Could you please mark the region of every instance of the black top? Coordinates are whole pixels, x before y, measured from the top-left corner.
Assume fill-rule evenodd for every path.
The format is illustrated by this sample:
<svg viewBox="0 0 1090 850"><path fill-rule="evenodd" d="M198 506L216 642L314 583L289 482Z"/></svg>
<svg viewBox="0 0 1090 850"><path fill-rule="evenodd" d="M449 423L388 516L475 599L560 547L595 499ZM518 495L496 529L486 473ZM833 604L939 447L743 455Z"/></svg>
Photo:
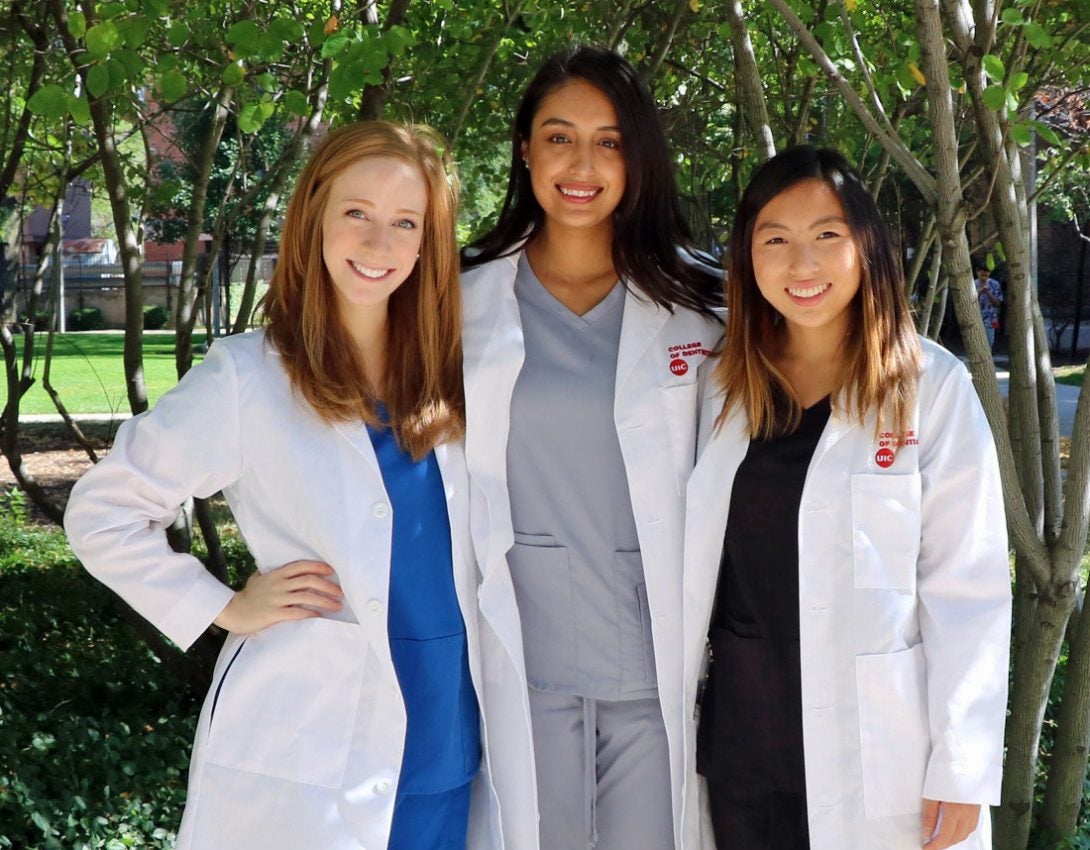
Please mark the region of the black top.
<svg viewBox="0 0 1090 850"><path fill-rule="evenodd" d="M765 810L788 798L803 806L802 824L805 814L799 637L798 518L802 492L809 464L830 415L829 397L804 410L799 428L793 433L768 440L752 440L734 480L709 640L712 652L710 676L701 711L697 755L698 771L728 796ZM724 805L713 796L713 807Z"/></svg>

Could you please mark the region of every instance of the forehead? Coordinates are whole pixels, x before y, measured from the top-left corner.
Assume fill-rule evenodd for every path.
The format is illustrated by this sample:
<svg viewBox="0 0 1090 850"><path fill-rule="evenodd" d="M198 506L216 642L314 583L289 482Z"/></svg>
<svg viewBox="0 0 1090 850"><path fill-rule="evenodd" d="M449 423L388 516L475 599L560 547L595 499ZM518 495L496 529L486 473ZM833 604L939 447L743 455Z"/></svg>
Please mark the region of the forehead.
<svg viewBox="0 0 1090 850"><path fill-rule="evenodd" d="M329 197L330 202L349 199L378 201L396 199L404 206L418 205L421 210L426 199L427 191L423 173L416 165L396 157L382 156L368 156L353 161L336 174L330 182Z"/></svg>
<svg viewBox="0 0 1090 850"><path fill-rule="evenodd" d="M540 102L533 118L533 125L537 126L550 121L561 121L578 125L583 124L596 127L607 126L616 127L618 123L615 107L610 99L601 89L582 79L572 78L550 91Z"/></svg>
<svg viewBox="0 0 1090 850"><path fill-rule="evenodd" d="M825 221L831 218L846 219L846 215L839 197L833 188L824 181L816 178L807 178L792 185L772 197L761 209L756 217L755 226L769 225L773 224L793 228L807 227L816 222Z"/></svg>

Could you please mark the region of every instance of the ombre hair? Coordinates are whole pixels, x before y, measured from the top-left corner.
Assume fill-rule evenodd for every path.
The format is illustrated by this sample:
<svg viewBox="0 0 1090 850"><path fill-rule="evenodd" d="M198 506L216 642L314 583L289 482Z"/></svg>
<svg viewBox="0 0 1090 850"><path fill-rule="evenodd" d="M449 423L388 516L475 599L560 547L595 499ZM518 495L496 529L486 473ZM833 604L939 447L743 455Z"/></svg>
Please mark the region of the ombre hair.
<svg viewBox="0 0 1090 850"><path fill-rule="evenodd" d="M747 414L750 437L765 439L794 431L801 421L802 408L791 385L773 363L772 355L783 342L786 330L783 318L759 292L752 261L753 232L759 213L775 197L804 180L819 180L835 193L844 210L847 225L861 264L860 288L849 305L850 327L841 347L836 381L832 394L833 406L861 422L871 411L877 413L877 428L904 432L908 427L915 401L921 358L920 346L904 292L902 267L888 230L866 186L844 157L835 151L804 146L787 149L758 167L740 201L730 239L726 279L727 337L713 378L727 395L716 424L719 428L733 409L739 407Z"/></svg>
<svg viewBox="0 0 1090 850"><path fill-rule="evenodd" d="M341 317L333 285L323 259L323 217L333 180L351 165L370 157L386 157L406 162L419 171L427 191L419 258L411 274L389 297L384 400L390 426L400 447L418 459L440 443L460 436L464 431L464 395L461 372L459 261L455 233L459 184L444 140L429 128L369 120L334 129L317 147L300 175L288 206L280 240L279 259L263 303L267 335L280 354L295 391L327 422L359 420L377 426L376 395L365 374L362 354Z"/></svg>

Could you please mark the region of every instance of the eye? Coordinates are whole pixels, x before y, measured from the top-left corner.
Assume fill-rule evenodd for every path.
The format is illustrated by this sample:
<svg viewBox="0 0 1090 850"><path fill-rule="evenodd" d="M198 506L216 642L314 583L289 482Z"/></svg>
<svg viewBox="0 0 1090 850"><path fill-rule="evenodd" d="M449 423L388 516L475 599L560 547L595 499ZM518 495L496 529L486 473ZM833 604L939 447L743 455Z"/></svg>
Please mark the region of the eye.
<svg viewBox="0 0 1090 850"><path fill-rule="evenodd" d="M410 230L415 230L418 225L414 220L408 219L399 219L394 222L394 226L401 229Z"/></svg>
<svg viewBox="0 0 1090 850"><path fill-rule="evenodd" d="M610 150L614 150L619 151L621 148L620 140L611 138L601 140L600 145Z"/></svg>
<svg viewBox="0 0 1090 850"><path fill-rule="evenodd" d="M781 236L773 236L763 242L763 244L768 245L773 245L786 244L786 240Z"/></svg>
<svg viewBox="0 0 1090 850"><path fill-rule="evenodd" d="M834 239L839 238L843 235L836 231L827 230L822 232L818 235L818 239Z"/></svg>
<svg viewBox="0 0 1090 850"><path fill-rule="evenodd" d="M569 137L561 133L555 133L548 136L546 140L550 143L555 144L565 144L570 142Z"/></svg>
<svg viewBox="0 0 1090 850"><path fill-rule="evenodd" d="M345 215L348 217L354 218L362 220L367 220L367 214L362 210L353 208L346 211Z"/></svg>

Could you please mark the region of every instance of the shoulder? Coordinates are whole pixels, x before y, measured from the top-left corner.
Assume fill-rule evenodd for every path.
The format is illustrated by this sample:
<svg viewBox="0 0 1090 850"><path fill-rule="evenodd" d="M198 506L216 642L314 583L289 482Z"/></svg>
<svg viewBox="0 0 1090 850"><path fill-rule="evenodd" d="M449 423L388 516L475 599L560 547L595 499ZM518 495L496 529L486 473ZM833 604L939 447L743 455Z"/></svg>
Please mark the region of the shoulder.
<svg viewBox="0 0 1090 850"><path fill-rule="evenodd" d="M261 368L266 365L270 357L279 357L271 342L267 339L263 329L250 332L222 337L215 340L209 349L206 360L229 359L238 371L249 371Z"/></svg>
<svg viewBox="0 0 1090 850"><path fill-rule="evenodd" d="M464 291L497 285L514 280L521 251L517 250L513 253L475 266L461 273L461 282Z"/></svg>
<svg viewBox="0 0 1090 850"><path fill-rule="evenodd" d="M952 378L969 380L969 374L965 364L956 356L944 347L933 341L921 336L919 340L921 351L921 366L920 383L921 387L941 384Z"/></svg>

